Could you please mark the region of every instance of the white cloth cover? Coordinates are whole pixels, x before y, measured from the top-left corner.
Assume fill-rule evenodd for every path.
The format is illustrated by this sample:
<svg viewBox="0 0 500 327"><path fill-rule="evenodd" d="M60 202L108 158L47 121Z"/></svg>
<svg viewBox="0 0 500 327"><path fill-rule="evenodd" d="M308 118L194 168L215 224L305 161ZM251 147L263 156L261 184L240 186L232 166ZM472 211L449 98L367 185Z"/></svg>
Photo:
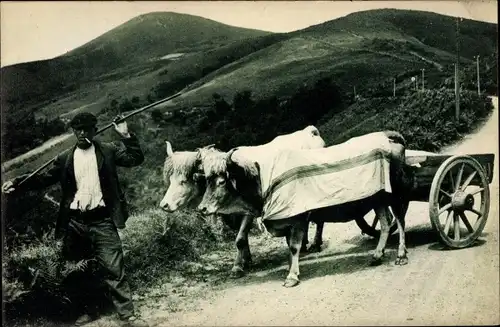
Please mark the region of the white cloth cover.
<svg viewBox="0 0 500 327"><path fill-rule="evenodd" d="M344 143L325 148L302 150L282 150L264 160L259 160L262 192L264 202L262 220L274 220L287 218L314 209L341 204L365 198L370 196L381 190L391 193L389 173L390 140L381 132L377 132L350 139Z"/></svg>
<svg viewBox="0 0 500 327"><path fill-rule="evenodd" d="M439 154L434 153L425 151L417 150L406 150L405 153L405 161L407 165L419 167L421 162L423 162L430 156L439 156Z"/></svg>

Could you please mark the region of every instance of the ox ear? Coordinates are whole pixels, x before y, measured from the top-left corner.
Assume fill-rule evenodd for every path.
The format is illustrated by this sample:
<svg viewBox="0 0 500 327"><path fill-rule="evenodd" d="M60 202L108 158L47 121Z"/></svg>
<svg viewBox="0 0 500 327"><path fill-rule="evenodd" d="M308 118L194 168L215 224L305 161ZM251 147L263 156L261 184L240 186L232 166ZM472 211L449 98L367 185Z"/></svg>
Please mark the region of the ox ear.
<svg viewBox="0 0 500 327"><path fill-rule="evenodd" d="M257 162L253 162L242 166L239 164L234 162L230 162L228 166L228 177L233 186L235 190L240 191L247 188L253 188L253 186L257 186L256 184L260 182L259 173L260 168Z"/></svg>
<svg viewBox="0 0 500 327"><path fill-rule="evenodd" d="M168 140L164 142L166 143L166 148L167 156L171 156L173 153L172 147L170 142Z"/></svg>
<svg viewBox="0 0 500 327"><path fill-rule="evenodd" d="M257 162L253 162L248 164L243 167L233 162L228 167L228 172L229 180L234 188L242 197L245 201L259 208L262 204L261 194L260 173L260 168Z"/></svg>

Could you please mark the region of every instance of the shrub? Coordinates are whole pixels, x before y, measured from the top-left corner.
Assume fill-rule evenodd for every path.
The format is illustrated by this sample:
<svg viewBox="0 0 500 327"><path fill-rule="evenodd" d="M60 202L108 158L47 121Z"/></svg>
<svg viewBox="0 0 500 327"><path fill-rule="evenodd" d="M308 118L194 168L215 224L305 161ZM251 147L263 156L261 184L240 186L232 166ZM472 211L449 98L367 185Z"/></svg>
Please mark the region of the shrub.
<svg viewBox="0 0 500 327"><path fill-rule="evenodd" d="M160 123L163 119L163 115L160 110L156 108L151 111L151 116L152 120L156 123Z"/></svg>
<svg viewBox="0 0 500 327"><path fill-rule="evenodd" d="M11 319L45 316L55 318L70 315L80 309L76 304L82 295L74 292L83 290L87 293L83 296L90 296L98 289L98 285L95 287L81 288L82 283L87 286L96 267L93 260L82 260L78 262L62 261L62 244L46 234L42 237L35 239L28 243L14 249L6 248L4 254L2 266L2 284L4 291L4 299L7 315ZM43 307L34 304L44 303Z"/></svg>
<svg viewBox="0 0 500 327"><path fill-rule="evenodd" d="M181 212L168 213L155 209L151 209L133 216L127 222L127 226L122 232L124 248L126 255L126 266L133 290L154 284L159 278L168 274L180 261L189 260L195 260L200 254L217 245L223 238L218 228L206 221L204 217L194 212Z"/></svg>
<svg viewBox="0 0 500 327"><path fill-rule="evenodd" d="M456 141L463 135L473 130L479 122L486 118L493 108L491 100L484 95L478 96L476 92L462 91L460 98L460 116L458 122L455 119L455 96L453 90L442 89L440 90L428 90L423 92L419 92L405 99L398 108L391 119L385 118L387 128L389 128L401 131L409 143L407 147L431 151L437 151L444 146Z"/></svg>
<svg viewBox="0 0 500 327"><path fill-rule="evenodd" d="M96 301L102 301L103 294L99 284L90 282L96 271L96 263L90 259L77 262L62 261L62 245L46 234L44 236L29 243L5 251L3 264L2 283L4 291L4 300L9 306L8 310L11 317L24 317L33 315L33 303L45 302L42 312L36 312L40 316L49 316L56 315L64 311L74 312L80 308L74 306L80 301L80 290L88 290L85 297L94 296ZM212 224L196 213L179 212L168 214L159 210L148 210L142 213L131 216L126 227L121 234L125 257L126 270L133 290L139 290L152 285L178 266L180 262L195 260L204 252L220 244L224 239L224 235L219 226ZM83 289L80 285L87 285Z"/></svg>
<svg viewBox="0 0 500 327"><path fill-rule="evenodd" d="M371 99L357 103L346 110L346 114L336 115L319 127L322 134L328 144L333 144L343 142L352 137L382 130L391 129L401 132L408 142L408 148L430 151L439 151L442 147L450 144L458 140L464 135L469 133L490 114L493 108L491 100L485 94L479 95L472 91L462 91L460 99L460 115L459 122L455 121L455 91L443 88L438 90L429 90L416 92L409 96L396 99L385 98Z"/></svg>

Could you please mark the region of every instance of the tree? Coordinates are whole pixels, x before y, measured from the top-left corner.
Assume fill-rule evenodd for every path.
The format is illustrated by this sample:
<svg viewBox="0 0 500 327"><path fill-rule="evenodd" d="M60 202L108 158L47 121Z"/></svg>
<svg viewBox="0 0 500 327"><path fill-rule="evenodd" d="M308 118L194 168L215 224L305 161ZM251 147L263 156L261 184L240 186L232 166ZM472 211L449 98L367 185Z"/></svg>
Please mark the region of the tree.
<svg viewBox="0 0 500 327"><path fill-rule="evenodd" d="M160 110L156 108L151 111L151 116L152 120L156 123L160 123L163 119L163 115Z"/></svg>
<svg viewBox="0 0 500 327"><path fill-rule="evenodd" d="M121 113L133 110L134 109L134 105L132 103L129 99L125 99L119 106L118 108L120 113Z"/></svg>
<svg viewBox="0 0 500 327"><path fill-rule="evenodd" d="M215 92L212 96L213 100L213 106L217 115L221 117L225 116L229 111L230 113L231 108L230 104L219 94Z"/></svg>
<svg viewBox="0 0 500 327"><path fill-rule="evenodd" d="M132 96L131 103L135 105L139 104L140 100L140 98L138 96L134 96L133 98Z"/></svg>

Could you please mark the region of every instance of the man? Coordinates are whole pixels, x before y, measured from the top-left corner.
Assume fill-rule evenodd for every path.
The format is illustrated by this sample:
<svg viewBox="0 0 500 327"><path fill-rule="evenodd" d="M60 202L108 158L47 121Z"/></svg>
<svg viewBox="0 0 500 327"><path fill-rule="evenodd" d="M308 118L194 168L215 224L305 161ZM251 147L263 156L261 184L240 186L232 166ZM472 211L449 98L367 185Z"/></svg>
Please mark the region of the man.
<svg viewBox="0 0 500 327"><path fill-rule="evenodd" d="M122 147L112 143L102 143L93 139L97 130L97 118L91 113L79 113L71 120L70 125L77 139L76 145L56 158L52 167L44 174L35 175L22 184L18 185L27 175L23 175L5 183L2 187L3 193L10 193L16 189L39 189L60 182L62 193L59 213L54 234L56 238L64 242L64 257L78 260L77 256L84 256L81 252L82 248L88 248L99 263L104 276L104 283L109 291L112 302L124 326L148 326L145 322L135 316L130 288L124 270L123 252L120 238L117 229L123 229L128 216L127 204L119 184L116 166L131 167L139 165L145 160L136 135L129 133L126 121L119 124L114 123L115 131L120 135ZM77 319L75 325L80 326L97 318L86 314Z"/></svg>

